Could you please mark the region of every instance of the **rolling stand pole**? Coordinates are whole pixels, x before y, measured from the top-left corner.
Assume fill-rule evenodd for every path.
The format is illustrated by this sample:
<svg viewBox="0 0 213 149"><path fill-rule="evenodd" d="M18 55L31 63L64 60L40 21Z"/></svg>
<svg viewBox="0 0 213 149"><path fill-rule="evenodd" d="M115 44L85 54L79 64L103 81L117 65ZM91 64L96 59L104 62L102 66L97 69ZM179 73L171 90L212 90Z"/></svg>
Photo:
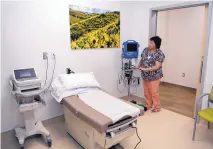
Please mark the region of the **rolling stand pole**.
<svg viewBox="0 0 213 149"><path fill-rule="evenodd" d="M128 79L128 95L130 102L131 100L130 87L131 79L131 74L130 77Z"/></svg>
<svg viewBox="0 0 213 149"><path fill-rule="evenodd" d="M130 90L131 88L131 83L133 72L133 70L131 70L131 60L129 60L127 64L127 66L126 64L124 68L125 72L125 77L127 77L128 91L128 97L129 99L127 100L132 101L131 96Z"/></svg>

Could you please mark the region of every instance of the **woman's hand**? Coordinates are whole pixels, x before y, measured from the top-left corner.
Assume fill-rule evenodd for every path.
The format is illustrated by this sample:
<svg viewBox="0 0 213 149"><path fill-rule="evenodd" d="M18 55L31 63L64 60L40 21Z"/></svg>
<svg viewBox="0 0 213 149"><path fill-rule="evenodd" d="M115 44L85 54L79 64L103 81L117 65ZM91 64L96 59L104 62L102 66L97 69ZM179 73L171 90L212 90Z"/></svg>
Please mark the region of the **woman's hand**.
<svg viewBox="0 0 213 149"><path fill-rule="evenodd" d="M140 70L145 71L147 71L147 68L140 67Z"/></svg>
<svg viewBox="0 0 213 149"><path fill-rule="evenodd" d="M147 68L139 67L136 68L143 71L147 71Z"/></svg>
<svg viewBox="0 0 213 149"><path fill-rule="evenodd" d="M140 66L136 66L136 69L140 69Z"/></svg>

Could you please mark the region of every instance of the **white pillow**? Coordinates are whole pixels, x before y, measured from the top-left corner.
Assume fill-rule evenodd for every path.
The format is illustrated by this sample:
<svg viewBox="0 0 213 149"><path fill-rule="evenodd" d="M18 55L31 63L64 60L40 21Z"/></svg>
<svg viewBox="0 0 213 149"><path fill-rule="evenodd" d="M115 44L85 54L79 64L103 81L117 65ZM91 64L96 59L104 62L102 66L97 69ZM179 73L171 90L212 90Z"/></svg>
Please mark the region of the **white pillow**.
<svg viewBox="0 0 213 149"><path fill-rule="evenodd" d="M100 89L100 85L95 78L94 74L92 73L94 72L90 72L88 73L83 73L67 74L63 74L59 75L59 78L61 82L66 89L66 90L69 89L73 89L85 87L99 87Z"/></svg>

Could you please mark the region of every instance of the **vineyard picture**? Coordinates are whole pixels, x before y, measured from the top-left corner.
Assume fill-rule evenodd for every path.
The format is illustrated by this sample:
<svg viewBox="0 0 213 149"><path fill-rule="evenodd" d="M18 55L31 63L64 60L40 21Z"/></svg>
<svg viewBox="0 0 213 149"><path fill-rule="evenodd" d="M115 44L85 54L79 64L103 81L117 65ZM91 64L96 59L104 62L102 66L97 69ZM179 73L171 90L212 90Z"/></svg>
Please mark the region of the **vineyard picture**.
<svg viewBox="0 0 213 149"><path fill-rule="evenodd" d="M79 49L110 48L119 48L120 46L120 13L119 11L115 11L103 10L95 8L90 8L71 5L70 5L69 9L70 23L70 43L71 49L75 50Z"/></svg>

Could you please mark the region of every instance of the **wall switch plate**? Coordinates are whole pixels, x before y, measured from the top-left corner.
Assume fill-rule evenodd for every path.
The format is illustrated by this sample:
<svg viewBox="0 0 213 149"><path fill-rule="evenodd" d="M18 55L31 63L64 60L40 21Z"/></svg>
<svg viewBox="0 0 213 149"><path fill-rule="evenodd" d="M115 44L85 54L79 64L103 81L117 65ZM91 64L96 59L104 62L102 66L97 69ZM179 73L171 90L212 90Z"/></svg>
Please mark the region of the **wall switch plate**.
<svg viewBox="0 0 213 149"><path fill-rule="evenodd" d="M48 53L47 52L43 52L43 60L49 59L48 58Z"/></svg>

